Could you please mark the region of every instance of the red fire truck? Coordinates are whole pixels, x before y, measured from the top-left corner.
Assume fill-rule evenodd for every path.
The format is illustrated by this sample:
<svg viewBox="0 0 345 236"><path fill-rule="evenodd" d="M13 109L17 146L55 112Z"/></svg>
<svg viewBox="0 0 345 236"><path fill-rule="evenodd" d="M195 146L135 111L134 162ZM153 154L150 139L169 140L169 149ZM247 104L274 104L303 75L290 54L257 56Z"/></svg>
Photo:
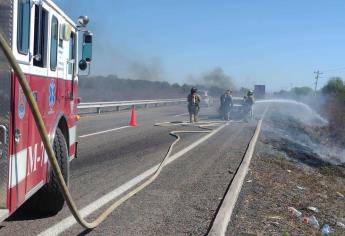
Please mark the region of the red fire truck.
<svg viewBox="0 0 345 236"><path fill-rule="evenodd" d="M7 41L18 63L25 74L34 96L37 102L62 172L68 183L69 163L76 155L77 144L76 139L77 105L79 100L77 96L78 69L83 70L90 68L92 49L92 34L86 28L88 17L79 17L78 23L74 23L57 5L50 0L0 0L0 31ZM9 66L4 54L0 51L0 221L6 218L27 201L31 210L47 213L57 213L63 206L64 200L58 186L57 181L50 168L44 148L26 99L13 71ZM78 64L78 37L81 33L82 56Z"/></svg>

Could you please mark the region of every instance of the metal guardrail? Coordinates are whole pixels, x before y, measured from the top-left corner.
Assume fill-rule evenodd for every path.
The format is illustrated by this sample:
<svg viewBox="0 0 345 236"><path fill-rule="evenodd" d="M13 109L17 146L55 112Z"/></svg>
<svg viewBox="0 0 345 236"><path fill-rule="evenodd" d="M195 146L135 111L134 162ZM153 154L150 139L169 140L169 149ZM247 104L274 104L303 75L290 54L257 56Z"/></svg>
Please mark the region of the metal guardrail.
<svg viewBox="0 0 345 236"><path fill-rule="evenodd" d="M101 113L101 109L104 108L104 109L109 108L115 108L117 112L118 111L119 111L121 107L142 106L146 108L150 105L154 105L158 106L160 104L176 103L177 104L182 103L186 103L188 99L184 98L180 98L176 99L168 99L146 100L139 100L121 101L99 102L93 102L81 103L77 106L79 110L84 109L97 109L97 113ZM235 103L239 103L241 102L243 98L239 97L233 97L234 104Z"/></svg>
<svg viewBox="0 0 345 236"><path fill-rule="evenodd" d="M91 109L95 108L97 109L97 113L101 113L101 109L104 108L110 108L114 107L118 111L119 111L121 107L141 106L148 107L148 105L154 105L158 106L160 104L177 103L187 103L186 98L180 98L178 99L168 99L148 100L142 100L122 101L102 102L97 102L81 103L78 105L78 109Z"/></svg>

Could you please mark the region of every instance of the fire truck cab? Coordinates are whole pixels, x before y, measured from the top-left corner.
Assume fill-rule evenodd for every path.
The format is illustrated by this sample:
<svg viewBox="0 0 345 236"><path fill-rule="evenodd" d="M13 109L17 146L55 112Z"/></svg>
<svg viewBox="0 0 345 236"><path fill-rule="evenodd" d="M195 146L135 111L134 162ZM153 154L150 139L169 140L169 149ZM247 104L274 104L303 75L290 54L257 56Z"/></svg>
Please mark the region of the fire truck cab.
<svg viewBox="0 0 345 236"><path fill-rule="evenodd" d="M47 131L66 182L68 182L69 168L69 163L76 155L77 144L76 139L77 106L79 100L77 96L78 74L78 65L80 70L88 69L92 59L92 34L86 28L88 17L79 17L77 25L54 3L50 0L0 0L0 32L6 39L31 88L46 126ZM55 214L63 207L64 200L57 184L57 180L50 169L48 160L38 131L25 97L13 71L10 67L2 51L0 55L0 222L6 218L28 200L29 210ZM82 59L78 62L78 36L82 32Z"/></svg>

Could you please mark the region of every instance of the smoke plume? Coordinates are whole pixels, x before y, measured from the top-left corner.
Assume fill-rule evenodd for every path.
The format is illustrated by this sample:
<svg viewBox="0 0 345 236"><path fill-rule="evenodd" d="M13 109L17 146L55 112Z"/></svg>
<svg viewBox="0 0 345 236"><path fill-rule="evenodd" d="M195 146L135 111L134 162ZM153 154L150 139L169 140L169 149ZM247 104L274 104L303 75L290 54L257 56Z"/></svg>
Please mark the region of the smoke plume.
<svg viewBox="0 0 345 236"><path fill-rule="evenodd" d="M147 62L138 62L138 61L130 63L129 67L128 68L129 76L134 79L146 80L153 81L162 81L163 79L163 75L164 71L161 62L158 58L154 58Z"/></svg>
<svg viewBox="0 0 345 236"><path fill-rule="evenodd" d="M208 72L204 73L199 77L198 78L191 76L189 79L190 83L202 85L208 87L215 87L225 89L229 88L234 89L234 84L232 79L231 76L227 75L221 67L215 67L214 69Z"/></svg>

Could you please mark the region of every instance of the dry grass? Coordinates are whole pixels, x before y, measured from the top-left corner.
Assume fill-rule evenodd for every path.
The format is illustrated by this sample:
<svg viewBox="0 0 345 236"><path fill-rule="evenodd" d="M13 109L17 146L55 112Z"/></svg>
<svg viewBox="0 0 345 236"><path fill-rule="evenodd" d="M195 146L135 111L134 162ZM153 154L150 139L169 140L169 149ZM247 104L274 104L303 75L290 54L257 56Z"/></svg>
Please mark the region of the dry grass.
<svg viewBox="0 0 345 236"><path fill-rule="evenodd" d="M345 215L345 199L340 197L337 192L345 194L345 178L339 176L333 173L337 170L330 167L318 169L307 168L293 161L288 160L279 154L275 156L263 155L257 156L251 166L251 170L247 178L253 180L250 184L245 182L242 193L243 195L238 205L237 213L232 223L235 234L229 235L320 235L320 232L316 230L309 225L302 222L288 211L288 207L294 207L302 212L306 215L314 215L318 219L321 226L327 223L336 231L333 235L345 235L345 229L336 226L336 220L344 221ZM320 212L315 213L307 209L310 206L316 207ZM303 190L297 188L302 186Z"/></svg>

